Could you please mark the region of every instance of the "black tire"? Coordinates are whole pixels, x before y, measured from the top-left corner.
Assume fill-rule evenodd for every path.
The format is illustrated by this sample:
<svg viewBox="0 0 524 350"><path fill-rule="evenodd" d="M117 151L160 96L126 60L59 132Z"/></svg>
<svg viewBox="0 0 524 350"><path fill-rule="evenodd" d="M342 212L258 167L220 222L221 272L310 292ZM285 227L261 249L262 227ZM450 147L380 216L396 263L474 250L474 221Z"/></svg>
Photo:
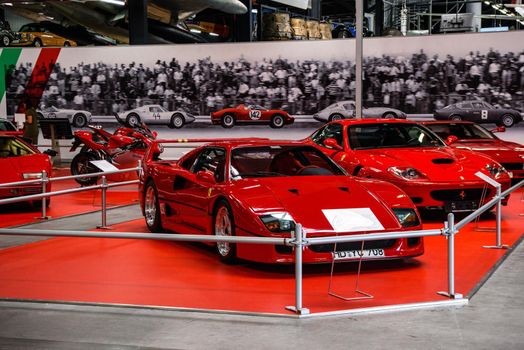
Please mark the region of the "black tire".
<svg viewBox="0 0 524 350"><path fill-rule="evenodd" d="M396 113L392 112L387 112L383 114L382 118L387 119L396 119L397 117Z"/></svg>
<svg viewBox="0 0 524 350"><path fill-rule="evenodd" d="M42 41L38 38L36 38L33 43L33 46L36 47L43 47Z"/></svg>
<svg viewBox="0 0 524 350"><path fill-rule="evenodd" d="M226 201L222 199L216 203L213 218L213 234L219 236L226 235L231 236L235 236L235 228L234 219L230 205ZM229 264L235 263L237 259L236 248L236 244L222 242L222 243L217 242L216 247L218 253L221 261L224 263ZM219 223L220 218L225 218L221 215L226 215L229 221L229 233L225 232L217 232L217 228L219 231L223 228L220 228ZM224 221L222 223L224 226L228 224Z"/></svg>
<svg viewBox="0 0 524 350"><path fill-rule="evenodd" d="M144 209L143 214L145 218L146 224L149 230L154 233L158 233L163 232L163 229L161 221L160 208L158 198L158 192L154 183L153 180L149 180L146 185L143 196L144 196Z"/></svg>
<svg viewBox="0 0 524 350"><path fill-rule="evenodd" d="M140 125L140 116L136 113L130 113L126 118L126 124L131 127L136 127L134 126Z"/></svg>
<svg viewBox="0 0 524 350"><path fill-rule="evenodd" d="M282 128L284 125L285 124L285 120L283 116L279 114L275 115L274 115L271 120L270 125L271 128Z"/></svg>
<svg viewBox="0 0 524 350"><path fill-rule="evenodd" d="M69 47L72 45L67 41L65 41L63 45L65 47Z"/></svg>
<svg viewBox="0 0 524 350"><path fill-rule="evenodd" d="M448 118L451 120L459 121L463 120L463 117L461 115L457 115L455 114L453 115L452 115Z"/></svg>
<svg viewBox="0 0 524 350"><path fill-rule="evenodd" d="M235 116L232 114L225 114L221 119L221 123L222 127L227 128L232 128L235 124Z"/></svg>
<svg viewBox="0 0 524 350"><path fill-rule="evenodd" d="M500 125L506 127L512 127L515 123L515 118L513 115L509 114L505 114L501 117L500 121Z"/></svg>
<svg viewBox="0 0 524 350"><path fill-rule="evenodd" d="M340 120L341 120L345 119L343 115L339 113L333 113L333 114L329 116L329 122Z"/></svg>
<svg viewBox="0 0 524 350"><path fill-rule="evenodd" d="M175 113L171 118L171 120L169 126L170 128L174 128L179 129L183 127L185 123L185 119L183 115L179 113Z"/></svg>
<svg viewBox="0 0 524 350"><path fill-rule="evenodd" d="M4 35L1 38L0 42L0 46L4 47L8 47L10 45L11 41L9 37L10 36Z"/></svg>
<svg viewBox="0 0 524 350"><path fill-rule="evenodd" d="M81 152L72 159L71 165L71 175L78 175L98 172L96 167L89 162L95 160L99 160L99 158L96 154L88 152ZM87 186L92 185L97 183L98 179L97 177L88 177L84 178L78 178L74 180L82 186Z"/></svg>
<svg viewBox="0 0 524 350"><path fill-rule="evenodd" d="M75 114L73 118L73 125L78 128L81 128L87 125L87 119L86 115L82 113L77 113L79 114Z"/></svg>

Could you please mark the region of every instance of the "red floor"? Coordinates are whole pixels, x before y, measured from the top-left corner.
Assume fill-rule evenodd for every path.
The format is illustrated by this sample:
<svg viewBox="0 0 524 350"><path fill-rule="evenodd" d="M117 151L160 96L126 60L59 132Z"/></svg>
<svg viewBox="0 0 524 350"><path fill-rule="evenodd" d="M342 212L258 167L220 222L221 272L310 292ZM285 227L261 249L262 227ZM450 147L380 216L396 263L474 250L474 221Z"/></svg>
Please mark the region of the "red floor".
<svg viewBox="0 0 524 350"><path fill-rule="evenodd" d="M53 197L50 205L47 211L47 215L54 218L100 210L101 202L101 190L96 190L58 196ZM0 206L0 227L14 226L39 221L35 218L41 215L40 211L36 210L28 203L16 203L12 204ZM107 202L108 207L129 204L138 201L136 185L131 185L108 189ZM52 191L76 188L81 187L73 180L66 180L52 183ZM55 170L53 176L66 176L70 174L61 169Z"/></svg>
<svg viewBox="0 0 524 350"><path fill-rule="evenodd" d="M45 241L0 251L0 298L11 298L166 306L256 312L287 313L283 306L294 304L294 275L292 266L275 266L246 263L230 266L221 264L212 250L202 245L168 242L108 239L55 238ZM324 265L306 266L304 280L304 306L310 308L312 312L322 312L367 307L418 302L446 300L435 292L447 289L447 265L446 240L440 236L425 239L426 252L423 256L406 262L364 262L360 283L360 289L374 295L374 299L348 302L327 295L329 266ZM456 291L468 295L507 251L481 248L483 244L495 244L495 232L478 232L471 223L456 238ZM503 243L513 245L524 232L524 217L518 215L524 211L520 192L512 196L509 207L503 207ZM340 264L335 266L334 288L337 293L349 296L354 291L356 264ZM113 227L119 231L147 232L142 219ZM481 221L481 226L495 225L492 219ZM442 223L435 221L424 228L441 227Z"/></svg>

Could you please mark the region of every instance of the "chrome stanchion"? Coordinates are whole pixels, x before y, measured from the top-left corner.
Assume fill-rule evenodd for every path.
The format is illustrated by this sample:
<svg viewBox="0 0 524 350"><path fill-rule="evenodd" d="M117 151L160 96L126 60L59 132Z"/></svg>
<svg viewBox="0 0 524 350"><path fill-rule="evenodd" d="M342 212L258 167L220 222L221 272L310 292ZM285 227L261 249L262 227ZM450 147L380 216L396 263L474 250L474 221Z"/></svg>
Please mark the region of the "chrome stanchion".
<svg viewBox="0 0 524 350"><path fill-rule="evenodd" d="M101 225L97 226L98 229L107 229L105 230L113 229L109 226L107 226L107 190L108 186L106 176L104 176L106 175L102 176L102 185L101 183L102 195L101 193L102 199L101 220Z"/></svg>
<svg viewBox="0 0 524 350"><path fill-rule="evenodd" d="M47 216L47 198L44 196L41 200L41 207L42 205L41 212L41 216L36 219L43 220L47 220L51 218L52 217ZM44 169L41 174L42 192L43 193L45 194L47 191L47 185L49 182L48 174Z"/></svg>
<svg viewBox="0 0 524 350"><path fill-rule="evenodd" d="M449 298L458 299L462 299L463 295L455 292L455 265L454 255L455 251L454 244L454 237L457 232L455 232L454 214L449 212L447 222L445 222L445 227L443 233L447 236L448 242L448 292L441 291L436 293L445 296Z"/></svg>
<svg viewBox="0 0 524 350"><path fill-rule="evenodd" d="M501 184L496 181L488 176L479 171L475 175L484 181L492 186L496 189L497 202L496 207L496 229L495 227L496 235L496 246L490 245L483 246L483 248L496 249L506 249L509 247L501 243L501 219L502 215L501 210L501 203L502 199L501 194Z"/></svg>
<svg viewBox="0 0 524 350"><path fill-rule="evenodd" d="M496 196L497 194L498 200L496 206L496 244L495 246L489 245L483 246L483 248L494 249L508 249L509 247L508 245L504 244L502 244L501 239L501 218L502 214L501 209L501 200L502 202L501 193L501 186L499 186L495 189L497 190Z"/></svg>
<svg viewBox="0 0 524 350"><path fill-rule="evenodd" d="M296 224L295 235L295 241L293 242L295 246L295 306L286 306L285 308L298 314L298 315L302 315L309 314L310 310L302 307L302 263L303 265L302 256L302 252L304 247L305 239L305 235L302 228L302 224Z"/></svg>

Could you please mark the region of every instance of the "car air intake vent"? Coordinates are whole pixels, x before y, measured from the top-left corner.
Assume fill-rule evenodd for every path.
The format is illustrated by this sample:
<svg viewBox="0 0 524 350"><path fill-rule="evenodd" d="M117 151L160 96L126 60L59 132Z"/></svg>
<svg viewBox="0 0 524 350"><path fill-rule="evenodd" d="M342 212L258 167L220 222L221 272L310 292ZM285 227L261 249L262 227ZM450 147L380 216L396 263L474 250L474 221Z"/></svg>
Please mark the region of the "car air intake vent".
<svg viewBox="0 0 524 350"><path fill-rule="evenodd" d="M298 196L299 192L298 189L291 188L293 189L288 189L288 191L294 194L297 194Z"/></svg>
<svg viewBox="0 0 524 350"><path fill-rule="evenodd" d="M435 164L450 164L454 163L454 160L450 158L436 158L431 161Z"/></svg>
<svg viewBox="0 0 524 350"><path fill-rule="evenodd" d="M342 187L344 186L340 187L339 188L339 189L345 192L349 192L349 188L347 187Z"/></svg>

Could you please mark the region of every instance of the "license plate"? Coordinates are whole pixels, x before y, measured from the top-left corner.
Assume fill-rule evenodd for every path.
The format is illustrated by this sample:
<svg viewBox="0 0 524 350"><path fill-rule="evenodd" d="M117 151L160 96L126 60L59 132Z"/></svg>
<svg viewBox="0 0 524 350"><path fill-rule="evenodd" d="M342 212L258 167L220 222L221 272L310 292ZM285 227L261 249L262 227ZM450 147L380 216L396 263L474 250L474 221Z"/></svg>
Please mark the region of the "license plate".
<svg viewBox="0 0 524 350"><path fill-rule="evenodd" d="M478 209L479 205L478 201L451 201L445 203L445 208L446 212L460 212L473 211L477 209Z"/></svg>
<svg viewBox="0 0 524 350"><path fill-rule="evenodd" d="M365 259L370 259L383 258L385 257L385 253L383 249L370 249L368 250L362 250L342 251L334 252L334 260L353 260L362 258Z"/></svg>

